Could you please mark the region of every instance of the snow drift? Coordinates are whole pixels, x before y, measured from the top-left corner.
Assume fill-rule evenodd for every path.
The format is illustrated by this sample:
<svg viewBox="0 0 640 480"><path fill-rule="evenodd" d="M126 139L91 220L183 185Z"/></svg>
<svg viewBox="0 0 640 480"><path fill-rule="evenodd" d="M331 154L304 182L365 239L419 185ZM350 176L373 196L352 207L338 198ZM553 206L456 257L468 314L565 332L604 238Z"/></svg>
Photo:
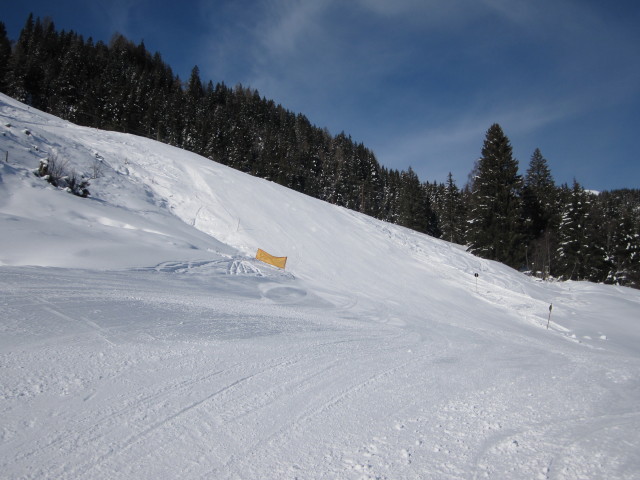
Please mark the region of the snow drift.
<svg viewBox="0 0 640 480"><path fill-rule="evenodd" d="M9 478L282 478L636 478L640 473L640 357L639 290L577 282L550 284L527 278L504 266L471 256L458 246L328 204L149 139L75 126L0 95L0 155L0 220L0 471ZM54 155L67 169L91 178L89 199L76 197L32 174L41 159ZM254 257L258 248L288 259L286 272L257 261Z"/></svg>

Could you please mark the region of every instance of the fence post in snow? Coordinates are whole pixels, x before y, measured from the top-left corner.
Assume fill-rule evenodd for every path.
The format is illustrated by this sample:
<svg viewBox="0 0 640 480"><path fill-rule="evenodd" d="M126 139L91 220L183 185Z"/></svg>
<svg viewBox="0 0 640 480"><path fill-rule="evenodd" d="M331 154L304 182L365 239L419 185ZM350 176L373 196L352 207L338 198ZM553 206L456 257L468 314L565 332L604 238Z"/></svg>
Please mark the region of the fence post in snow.
<svg viewBox="0 0 640 480"><path fill-rule="evenodd" d="M548 318L547 329L549 328L550 318L552 310L552 304L550 304L549 309L549 314Z"/></svg>

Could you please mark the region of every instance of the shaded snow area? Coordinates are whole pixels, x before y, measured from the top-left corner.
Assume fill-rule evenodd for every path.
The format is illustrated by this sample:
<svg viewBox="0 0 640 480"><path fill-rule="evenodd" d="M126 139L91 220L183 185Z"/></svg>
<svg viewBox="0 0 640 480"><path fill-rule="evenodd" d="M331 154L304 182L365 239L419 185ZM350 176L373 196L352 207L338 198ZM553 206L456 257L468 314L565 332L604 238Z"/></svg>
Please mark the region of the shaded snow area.
<svg viewBox="0 0 640 480"><path fill-rule="evenodd" d="M461 247L339 208L244 174L184 151L136 136L78 127L0 96L0 477L17 479L638 479L640 472L640 291L578 282L542 284L504 266L469 255ZM32 173L50 155L78 174L92 176L89 199L80 198L52 186ZM289 258L286 272L256 261L256 248Z"/></svg>

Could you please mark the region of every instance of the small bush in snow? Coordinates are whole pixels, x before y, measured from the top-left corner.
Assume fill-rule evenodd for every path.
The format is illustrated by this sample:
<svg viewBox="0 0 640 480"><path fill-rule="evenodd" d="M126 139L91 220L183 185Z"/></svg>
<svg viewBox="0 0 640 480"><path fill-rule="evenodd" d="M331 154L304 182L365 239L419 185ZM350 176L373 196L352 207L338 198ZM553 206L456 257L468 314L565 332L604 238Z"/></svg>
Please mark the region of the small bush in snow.
<svg viewBox="0 0 640 480"><path fill-rule="evenodd" d="M62 180L65 175L65 173L67 166L67 162L58 160L57 155L50 155L46 158L41 160L36 175L40 176L56 187L61 186Z"/></svg>
<svg viewBox="0 0 640 480"><path fill-rule="evenodd" d="M95 179L99 178L103 176L103 165L102 163L103 157L96 153L96 154L92 168L91 177L91 179Z"/></svg>
<svg viewBox="0 0 640 480"><path fill-rule="evenodd" d="M88 190L89 182L72 170L69 172L67 166L67 162L58 160L57 155L49 155L46 159L42 159L38 168L34 174L46 180L55 187L61 188L75 195L85 198L90 194Z"/></svg>

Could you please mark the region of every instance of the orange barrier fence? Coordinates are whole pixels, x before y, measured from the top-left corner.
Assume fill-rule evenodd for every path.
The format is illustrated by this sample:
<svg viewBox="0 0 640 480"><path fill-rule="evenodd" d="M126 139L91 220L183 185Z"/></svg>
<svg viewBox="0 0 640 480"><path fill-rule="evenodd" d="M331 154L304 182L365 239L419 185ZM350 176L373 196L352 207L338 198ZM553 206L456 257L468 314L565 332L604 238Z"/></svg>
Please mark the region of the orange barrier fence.
<svg viewBox="0 0 640 480"><path fill-rule="evenodd" d="M279 268L285 269L286 262L288 257L275 257L260 249L259 248L256 255L256 259L257 259L265 263L270 264Z"/></svg>

